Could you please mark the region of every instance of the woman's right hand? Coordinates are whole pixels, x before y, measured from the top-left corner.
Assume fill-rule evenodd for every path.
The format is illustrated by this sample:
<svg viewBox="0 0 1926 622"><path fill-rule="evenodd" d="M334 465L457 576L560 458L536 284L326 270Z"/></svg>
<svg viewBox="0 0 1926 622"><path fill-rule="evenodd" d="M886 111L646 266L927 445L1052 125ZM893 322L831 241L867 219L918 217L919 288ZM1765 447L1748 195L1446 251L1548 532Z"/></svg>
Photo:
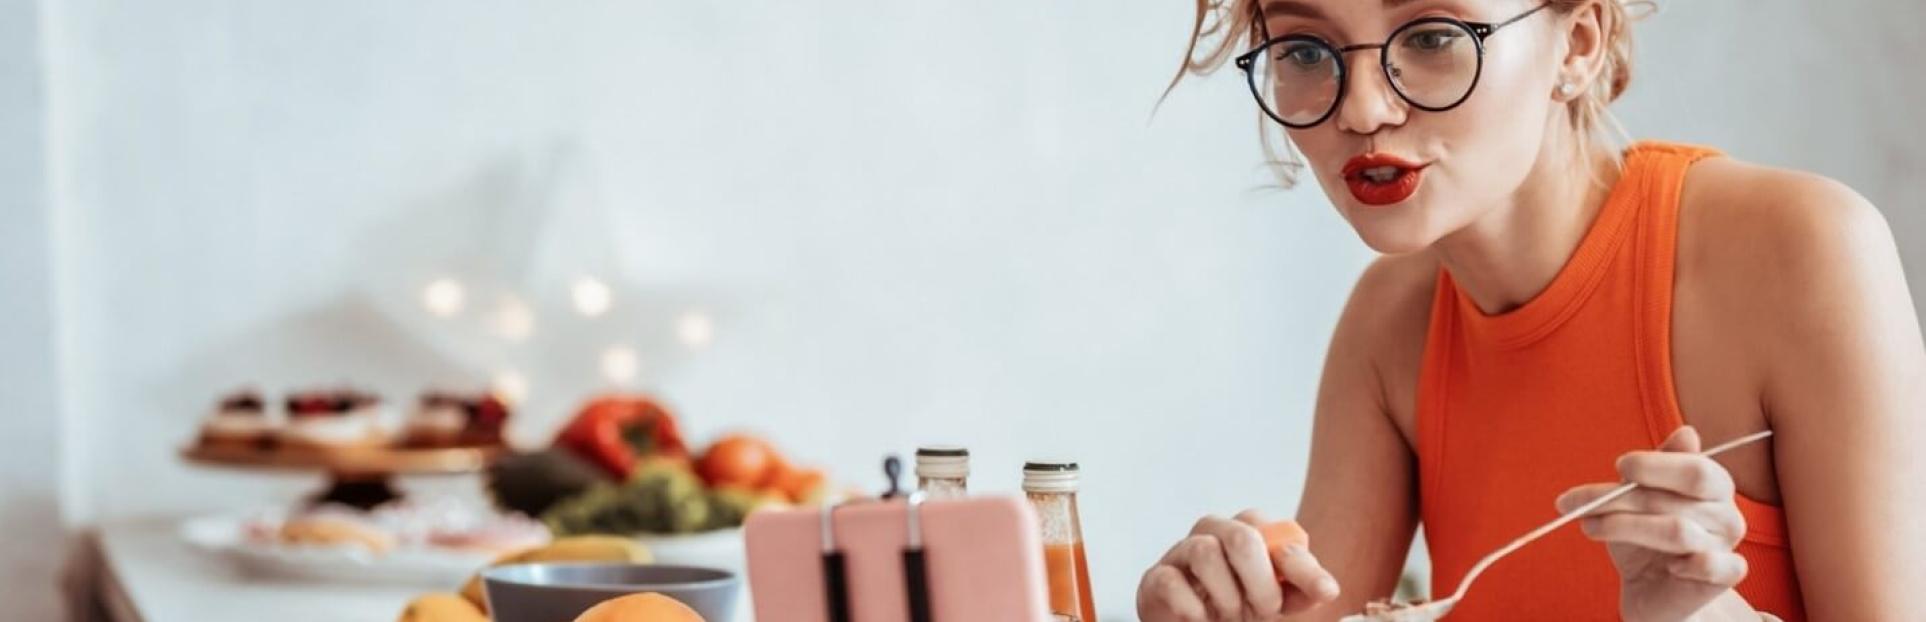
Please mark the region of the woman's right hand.
<svg viewBox="0 0 1926 622"><path fill-rule="evenodd" d="M1138 616L1146 622L1233 622L1278 620L1284 615L1304 611L1335 599L1339 593L1338 583L1303 545L1292 545L1272 554L1257 527L1267 522L1254 511L1246 510L1231 520L1210 515L1199 520L1186 538L1171 547L1161 560L1143 575L1137 595Z"/></svg>

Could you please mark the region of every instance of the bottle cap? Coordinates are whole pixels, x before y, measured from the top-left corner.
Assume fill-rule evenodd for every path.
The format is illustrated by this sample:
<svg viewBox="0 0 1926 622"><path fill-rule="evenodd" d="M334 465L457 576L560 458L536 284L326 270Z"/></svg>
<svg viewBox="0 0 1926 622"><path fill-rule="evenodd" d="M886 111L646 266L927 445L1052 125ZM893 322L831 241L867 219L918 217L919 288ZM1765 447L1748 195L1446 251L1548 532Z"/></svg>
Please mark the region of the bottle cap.
<svg viewBox="0 0 1926 622"><path fill-rule="evenodd" d="M955 446L925 446L917 449L915 471L918 478L966 479L969 475L969 454L966 448Z"/></svg>
<svg viewBox="0 0 1926 622"><path fill-rule="evenodd" d="M1027 462L1024 466L1022 487L1025 492L1074 493L1078 490L1080 471L1077 463L1069 461L1040 460Z"/></svg>

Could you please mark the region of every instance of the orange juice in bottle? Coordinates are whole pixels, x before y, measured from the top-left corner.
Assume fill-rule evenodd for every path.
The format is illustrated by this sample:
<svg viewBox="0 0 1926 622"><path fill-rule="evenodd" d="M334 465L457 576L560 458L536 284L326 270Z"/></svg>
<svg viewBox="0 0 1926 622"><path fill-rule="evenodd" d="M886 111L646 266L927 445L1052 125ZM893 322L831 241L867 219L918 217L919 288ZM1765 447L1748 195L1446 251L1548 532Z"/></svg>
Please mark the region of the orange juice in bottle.
<svg viewBox="0 0 1926 622"><path fill-rule="evenodd" d="M1059 620L1075 622L1096 622L1087 561L1082 540L1076 495L1080 471L1077 463L1060 461L1032 461L1024 465L1023 489L1036 510L1041 531L1051 613Z"/></svg>

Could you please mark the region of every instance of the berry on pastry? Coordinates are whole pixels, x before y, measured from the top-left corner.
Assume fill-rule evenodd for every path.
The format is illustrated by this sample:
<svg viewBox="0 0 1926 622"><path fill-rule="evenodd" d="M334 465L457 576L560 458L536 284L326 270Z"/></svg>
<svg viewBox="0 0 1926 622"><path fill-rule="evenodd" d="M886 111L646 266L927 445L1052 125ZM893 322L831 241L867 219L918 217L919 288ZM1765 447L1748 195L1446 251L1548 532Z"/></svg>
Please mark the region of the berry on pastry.
<svg viewBox="0 0 1926 622"><path fill-rule="evenodd" d="M293 393L286 398L288 421L281 434L282 440L289 446L310 449L347 449L365 447L381 443L384 439L380 423L380 399L375 395L349 390L321 390Z"/></svg>
<svg viewBox="0 0 1926 622"><path fill-rule="evenodd" d="M212 413L203 420L200 435L200 442L203 446L254 449L264 449L272 443L275 425L268 417L260 394L252 390L243 390L223 398Z"/></svg>

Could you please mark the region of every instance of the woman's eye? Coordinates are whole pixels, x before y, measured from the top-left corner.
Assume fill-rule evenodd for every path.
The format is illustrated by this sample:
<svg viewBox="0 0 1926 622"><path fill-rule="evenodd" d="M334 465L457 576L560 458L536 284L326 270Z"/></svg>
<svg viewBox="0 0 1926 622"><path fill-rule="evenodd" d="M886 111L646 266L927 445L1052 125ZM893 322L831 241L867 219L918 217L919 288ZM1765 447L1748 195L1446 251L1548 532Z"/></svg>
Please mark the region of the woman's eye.
<svg viewBox="0 0 1926 622"><path fill-rule="evenodd" d="M1300 45L1290 47L1284 50L1280 56L1280 60L1302 68L1314 67L1324 64L1327 58L1326 51L1315 45Z"/></svg>
<svg viewBox="0 0 1926 622"><path fill-rule="evenodd" d="M1437 28L1418 31L1405 37L1405 46L1416 50L1430 52L1446 50L1458 43L1463 37L1463 33L1450 28Z"/></svg>

